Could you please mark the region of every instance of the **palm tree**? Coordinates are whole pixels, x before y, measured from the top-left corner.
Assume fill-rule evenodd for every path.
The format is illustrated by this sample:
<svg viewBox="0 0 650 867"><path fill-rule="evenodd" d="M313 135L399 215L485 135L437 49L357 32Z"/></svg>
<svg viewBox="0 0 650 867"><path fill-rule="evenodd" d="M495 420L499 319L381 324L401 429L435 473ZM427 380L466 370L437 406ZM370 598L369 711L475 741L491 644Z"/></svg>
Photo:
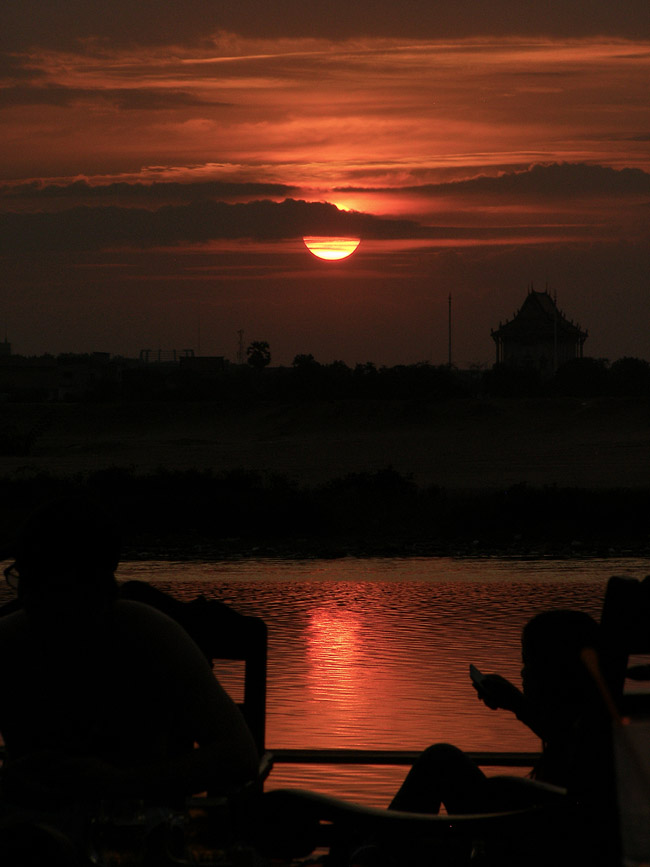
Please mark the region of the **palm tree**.
<svg viewBox="0 0 650 867"><path fill-rule="evenodd" d="M248 347L246 351L247 359L248 364L257 370L261 370L270 364L271 358L269 343L266 341L253 341Z"/></svg>

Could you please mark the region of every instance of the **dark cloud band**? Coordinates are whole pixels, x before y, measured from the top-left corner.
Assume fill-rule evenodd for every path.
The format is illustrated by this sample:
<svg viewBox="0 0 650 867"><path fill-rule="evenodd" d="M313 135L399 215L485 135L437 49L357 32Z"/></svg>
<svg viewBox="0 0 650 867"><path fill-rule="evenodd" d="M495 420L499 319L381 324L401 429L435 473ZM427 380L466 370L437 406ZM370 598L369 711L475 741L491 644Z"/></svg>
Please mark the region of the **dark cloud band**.
<svg viewBox="0 0 650 867"><path fill-rule="evenodd" d="M0 251L27 252L66 250L94 250L122 245L141 247L167 246L185 243L200 243L218 239L282 240L310 235L356 235L375 238L409 238L426 237L427 232L415 222L407 221L383 220L370 215L341 211L332 204L307 202L288 199L283 202L259 201L235 204L205 201L181 205L168 205L155 210L141 208L103 207L77 207L54 213L24 213L6 212L0 215Z"/></svg>

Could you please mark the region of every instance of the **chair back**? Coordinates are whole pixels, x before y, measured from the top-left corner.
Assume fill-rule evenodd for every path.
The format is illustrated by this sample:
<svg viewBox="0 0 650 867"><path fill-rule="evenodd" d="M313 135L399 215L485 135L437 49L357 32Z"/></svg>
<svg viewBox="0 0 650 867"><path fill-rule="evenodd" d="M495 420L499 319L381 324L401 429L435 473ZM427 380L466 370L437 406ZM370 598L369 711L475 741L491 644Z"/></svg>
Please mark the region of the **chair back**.
<svg viewBox="0 0 650 867"><path fill-rule="evenodd" d="M614 576L608 580L601 616L601 632L603 639L603 670L614 700L622 713L636 712L650 706L650 694L624 696L625 679L630 675L638 680L650 680L650 669L646 666L630 667L630 656L650 653L650 576L642 580L625 577Z"/></svg>

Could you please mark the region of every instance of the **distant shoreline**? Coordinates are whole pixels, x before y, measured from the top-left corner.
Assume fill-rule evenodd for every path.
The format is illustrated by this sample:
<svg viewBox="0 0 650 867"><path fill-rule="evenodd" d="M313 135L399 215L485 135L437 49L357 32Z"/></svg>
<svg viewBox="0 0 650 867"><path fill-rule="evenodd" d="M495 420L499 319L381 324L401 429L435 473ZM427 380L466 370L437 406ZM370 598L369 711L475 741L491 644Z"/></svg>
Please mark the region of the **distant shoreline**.
<svg viewBox="0 0 650 867"><path fill-rule="evenodd" d="M218 545L196 545L190 544L171 547L164 543L159 545L130 547L123 552L122 562L158 561L163 562L236 562L246 560L274 560L297 561L351 559L412 559L419 558L496 559L517 561L550 560L632 559L648 559L648 574L650 574L650 546L615 548L586 547L573 548L567 546L524 549L502 548L487 548L469 545L464 548L456 546L448 548L404 545L358 545L334 542L325 546L317 546L301 543L280 545L270 542L257 545L236 544Z"/></svg>
<svg viewBox="0 0 650 867"><path fill-rule="evenodd" d="M244 406L212 402L117 405L39 404L5 405L0 455L0 531L7 540L40 501L80 490L105 503L123 523L125 559L220 560L265 557L288 559L358 557L510 557L521 558L650 557L650 402L646 400L458 400L260 402Z"/></svg>
<svg viewBox="0 0 650 867"><path fill-rule="evenodd" d="M241 468L217 474L209 470L160 471L143 475L130 468L111 467L88 475L59 476L42 472L32 476L19 475L0 479L5 495L0 504L0 520L7 539L13 538L35 505L67 496L88 496L105 505L121 526L125 558L132 560L216 560L257 557L304 558L484 556L546 558L650 556L650 488L598 490L571 487L516 485L496 490L450 491L434 486L422 486L390 467L371 473L351 473L318 485L300 486L285 477L266 478ZM74 545L74 527L69 542Z"/></svg>

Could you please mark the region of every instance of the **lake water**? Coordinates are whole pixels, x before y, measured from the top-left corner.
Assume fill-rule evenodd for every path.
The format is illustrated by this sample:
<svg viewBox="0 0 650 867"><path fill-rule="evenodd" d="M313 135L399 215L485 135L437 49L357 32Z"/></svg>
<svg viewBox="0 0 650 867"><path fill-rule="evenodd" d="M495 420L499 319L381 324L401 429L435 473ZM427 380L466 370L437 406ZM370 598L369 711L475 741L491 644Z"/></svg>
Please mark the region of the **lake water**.
<svg viewBox="0 0 650 867"><path fill-rule="evenodd" d="M270 748L372 748L421 749L436 741L448 741L468 750L538 750L538 740L504 711L491 712L477 698L467 674L470 662L487 672L497 671L520 685L520 630L532 615L548 608L574 607L599 617L607 579L614 574L642 578L650 569L642 559L528 560L428 558L350 559L289 561L265 559L230 562L137 562L121 564L117 578L144 580L185 600L200 594L227 602L243 613L261 616L269 626L268 712L267 743ZM385 807L406 773L406 768L321 766L288 766L277 764L267 786L299 785ZM236 673L226 669L219 674L235 696L239 687Z"/></svg>

